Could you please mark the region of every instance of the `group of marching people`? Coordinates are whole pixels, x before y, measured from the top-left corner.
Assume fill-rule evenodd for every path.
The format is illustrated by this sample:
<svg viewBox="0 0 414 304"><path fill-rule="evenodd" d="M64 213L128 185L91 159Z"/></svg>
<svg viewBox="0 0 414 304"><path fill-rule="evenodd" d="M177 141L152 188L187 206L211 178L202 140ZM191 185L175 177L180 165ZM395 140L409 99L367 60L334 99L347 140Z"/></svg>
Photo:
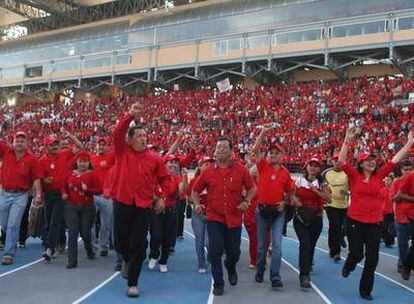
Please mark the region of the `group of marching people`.
<svg viewBox="0 0 414 304"><path fill-rule="evenodd" d="M154 269L158 263L161 273L168 272L168 260L177 236L182 236L186 201L192 209L191 225L194 233L199 273L206 274L209 261L213 280L213 295L223 295L225 285L222 261L223 256L230 286L238 283L237 264L240 254L242 228L243 222L250 237L250 268L256 269L255 282L262 283L268 265L271 287L277 289L284 286L280 272L282 256L282 237L286 232L286 223L293 218L293 227L299 241L299 279L301 288L312 288L310 275L313 270L315 248L323 227L324 208L329 220L329 244L330 256L336 263L341 259L340 252L347 235L349 251L342 270L342 277L348 277L365 255L365 261L359 291L361 297L370 301L379 254L381 238L390 247L395 239L390 228L394 218L400 256L398 269L407 281L414 266L414 248L408 244L414 235L414 177L412 160L407 156L414 143L414 130L408 134L406 143L391 160L380 166L377 155L367 152L358 156L355 168L347 158L350 147L357 134L354 127L348 129L341 149L331 156L332 168L323 172L322 160L316 156L306 159L302 176L294 179L283 165L284 149L275 141L263 149L269 126L263 127L245 164L233 156L233 143L227 138L218 138L213 155L199 156L194 178L189 180L186 167L196 159L194 154L180 159L174 154L183 139L182 131L165 156L157 154L148 143L146 128L138 123L143 112L141 105L135 103L115 127L113 138L105 137L97 139L96 154L85 152L83 144L68 132L64 131L63 137L71 141L73 146L62 148L59 138L50 136L45 139L46 154L38 159L28 152L27 135L23 132L16 132L11 146L0 143L1 170L0 225L5 234L3 265L11 265L15 256L21 219L27 204L29 191L33 191L32 205L43 205L45 214L44 251L43 258L49 262L55 257L62 242L62 229L68 228L68 269L77 267L78 235L82 237L87 257L93 260L98 250L103 257L107 256L111 239L115 246L119 270L127 281L127 297L136 297L140 294L137 287L148 245L147 236L150 235L148 269ZM100 216L99 241L94 226L97 210ZM392 182L394 172L399 167L403 175ZM265 262L270 253L270 266Z"/></svg>

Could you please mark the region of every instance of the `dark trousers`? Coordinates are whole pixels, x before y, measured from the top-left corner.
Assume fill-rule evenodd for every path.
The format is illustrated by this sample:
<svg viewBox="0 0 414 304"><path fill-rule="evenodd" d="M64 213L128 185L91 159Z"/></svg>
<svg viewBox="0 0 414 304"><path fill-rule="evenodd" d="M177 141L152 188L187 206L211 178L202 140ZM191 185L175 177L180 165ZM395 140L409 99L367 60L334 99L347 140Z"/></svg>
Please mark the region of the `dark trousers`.
<svg viewBox="0 0 414 304"><path fill-rule="evenodd" d="M241 233L241 227L232 228L228 228L225 224L220 222L208 221L207 224L207 228L209 243L209 254L211 261L211 269L214 282L214 286L224 286L222 259L223 254L225 249L226 253L225 266L230 273L235 271L237 262L238 262L240 255Z"/></svg>
<svg viewBox="0 0 414 304"><path fill-rule="evenodd" d="M378 263L379 255L379 249L381 237L381 223L372 224L359 222L347 217L347 234L349 245L349 253L344 266L348 270L353 271L357 265L364 257L364 245L365 247L365 261L359 288L360 294L365 295L369 295L373 288L375 271Z"/></svg>
<svg viewBox="0 0 414 304"><path fill-rule="evenodd" d="M284 236L288 235L287 234L287 224L292 220L294 216L295 210L293 206L288 205L286 206L285 207L285 218L282 234Z"/></svg>
<svg viewBox="0 0 414 304"><path fill-rule="evenodd" d="M129 264L128 279L128 286L135 286L137 285L143 262L146 256L146 251L148 244L147 239L147 235L152 215L152 210L148 208L140 208L133 206L126 205L117 201L114 201L114 222L115 244L116 251L120 253L124 261Z"/></svg>
<svg viewBox="0 0 414 304"><path fill-rule="evenodd" d="M22 218L20 226L19 237L19 243L24 244L26 240L28 237L28 222L29 212L31 204L31 202L33 198L32 196L29 196L27 205Z"/></svg>
<svg viewBox="0 0 414 304"><path fill-rule="evenodd" d="M414 243L412 243L407 255L406 259L404 261L404 268L414 270Z"/></svg>
<svg viewBox="0 0 414 304"><path fill-rule="evenodd" d="M88 256L93 254L92 244L91 229L94 221L95 215L95 209L94 205L77 204L67 203L65 207L65 212L66 222L68 226L68 264L77 264L78 244L78 237L80 233L82 239L84 243L84 247L87 252Z"/></svg>
<svg viewBox="0 0 414 304"><path fill-rule="evenodd" d="M177 224L176 235L179 236L183 236L184 230L184 224L186 205L186 201L185 199L183 200L179 200L176 205L176 214Z"/></svg>
<svg viewBox="0 0 414 304"><path fill-rule="evenodd" d="M161 257L158 262L161 265L166 265L168 261L170 246L170 237L172 233L175 236L175 230L171 229L175 217L173 207L165 209L164 213L157 215L154 211L152 216L150 228L150 258L154 259L158 259L160 255L160 247L161 249Z"/></svg>
<svg viewBox="0 0 414 304"><path fill-rule="evenodd" d="M53 252L55 249L62 223L65 216L65 203L62 199L61 194L59 190L47 190L44 197L46 221L47 225L46 248L51 248Z"/></svg>
<svg viewBox="0 0 414 304"><path fill-rule="evenodd" d="M382 239L383 239L386 246L390 246L394 244L395 242L395 237L394 218L394 213L384 214L384 219L382 223Z"/></svg>
<svg viewBox="0 0 414 304"><path fill-rule="evenodd" d="M341 241L343 237L343 229L344 223L346 216L347 209L343 209L331 207L327 207L325 208L329 222L328 237L328 244L331 258L335 255L339 255L341 250Z"/></svg>
<svg viewBox="0 0 414 304"><path fill-rule="evenodd" d="M170 249L174 249L176 244L177 236L177 216L176 211L177 213L176 206L174 206L172 212L173 212L173 216L170 223L170 227L168 233L168 242Z"/></svg>
<svg viewBox="0 0 414 304"><path fill-rule="evenodd" d="M303 223L295 217L293 221L295 231L299 240L299 260L300 276L302 277L310 275L311 264L313 260L314 256L315 249L317 241L322 231L323 225L322 217L317 217L315 221L308 225L303 224Z"/></svg>

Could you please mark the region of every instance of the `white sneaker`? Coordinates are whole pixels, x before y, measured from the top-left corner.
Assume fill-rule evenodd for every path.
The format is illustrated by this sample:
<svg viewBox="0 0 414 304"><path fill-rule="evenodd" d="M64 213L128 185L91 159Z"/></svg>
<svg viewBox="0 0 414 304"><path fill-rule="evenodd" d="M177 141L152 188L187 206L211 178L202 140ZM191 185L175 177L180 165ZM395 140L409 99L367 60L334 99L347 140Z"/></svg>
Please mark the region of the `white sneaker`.
<svg viewBox="0 0 414 304"><path fill-rule="evenodd" d="M206 274L207 270L206 268L199 268L198 272L201 274Z"/></svg>
<svg viewBox="0 0 414 304"><path fill-rule="evenodd" d="M160 265L160 272L163 273L167 273L168 271L167 265Z"/></svg>
<svg viewBox="0 0 414 304"><path fill-rule="evenodd" d="M148 268L151 270L153 270L155 268L157 261L158 260L154 259L151 258L148 264Z"/></svg>

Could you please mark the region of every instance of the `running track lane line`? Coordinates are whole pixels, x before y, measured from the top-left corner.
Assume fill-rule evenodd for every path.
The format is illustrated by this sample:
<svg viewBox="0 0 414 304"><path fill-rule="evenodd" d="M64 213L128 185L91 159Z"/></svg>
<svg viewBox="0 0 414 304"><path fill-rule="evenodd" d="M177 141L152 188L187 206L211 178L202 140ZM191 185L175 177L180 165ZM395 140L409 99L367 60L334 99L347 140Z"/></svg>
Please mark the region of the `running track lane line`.
<svg viewBox="0 0 414 304"><path fill-rule="evenodd" d="M398 282L391 278L387 276L376 271L375 270L375 274L397 285L411 292L412 293L414 293L414 290L407 286ZM329 254L329 251L316 246L316 249L325 253ZM283 237L286 239L292 241L296 243L299 243L299 241L289 237ZM359 263L356 265L361 268L365 268ZM345 259L341 257L341 259L345 261Z"/></svg>
<svg viewBox="0 0 414 304"><path fill-rule="evenodd" d="M312 287L315 291L322 299L326 304L333 304L323 292L312 282L310 282ZM282 257L282 261L295 272L298 274L300 273L299 270L290 263L283 258ZM242 239L248 242L251 242L247 238L242 236Z"/></svg>
<svg viewBox="0 0 414 304"><path fill-rule="evenodd" d="M19 267L4 273L0 275L0 278L11 274L26 268L38 263L44 260L44 258L40 258L40 259L34 261Z"/></svg>
<svg viewBox="0 0 414 304"><path fill-rule="evenodd" d="M104 281L100 284L81 297L73 302L71 303L74 304L79 304L86 299L103 287L109 283L111 281L117 276L121 273L118 271L114 273Z"/></svg>
<svg viewBox="0 0 414 304"><path fill-rule="evenodd" d="M213 287L213 278L211 281L211 287L208 299L207 304L213 304L214 300ZM195 239L195 235L189 232L185 229L184 228L184 232L191 236L194 240ZM207 254L207 250L205 248L205 250Z"/></svg>

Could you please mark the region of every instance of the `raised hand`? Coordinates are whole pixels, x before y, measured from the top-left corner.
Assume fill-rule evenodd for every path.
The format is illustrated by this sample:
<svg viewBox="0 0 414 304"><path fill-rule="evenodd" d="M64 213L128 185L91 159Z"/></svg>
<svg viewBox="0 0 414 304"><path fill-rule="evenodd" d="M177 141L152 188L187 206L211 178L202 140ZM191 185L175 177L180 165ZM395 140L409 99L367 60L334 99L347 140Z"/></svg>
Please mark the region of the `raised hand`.
<svg viewBox="0 0 414 304"><path fill-rule="evenodd" d="M351 141L355 138L357 134L356 132L356 128L355 127L352 127L348 128L346 132L345 141Z"/></svg>

